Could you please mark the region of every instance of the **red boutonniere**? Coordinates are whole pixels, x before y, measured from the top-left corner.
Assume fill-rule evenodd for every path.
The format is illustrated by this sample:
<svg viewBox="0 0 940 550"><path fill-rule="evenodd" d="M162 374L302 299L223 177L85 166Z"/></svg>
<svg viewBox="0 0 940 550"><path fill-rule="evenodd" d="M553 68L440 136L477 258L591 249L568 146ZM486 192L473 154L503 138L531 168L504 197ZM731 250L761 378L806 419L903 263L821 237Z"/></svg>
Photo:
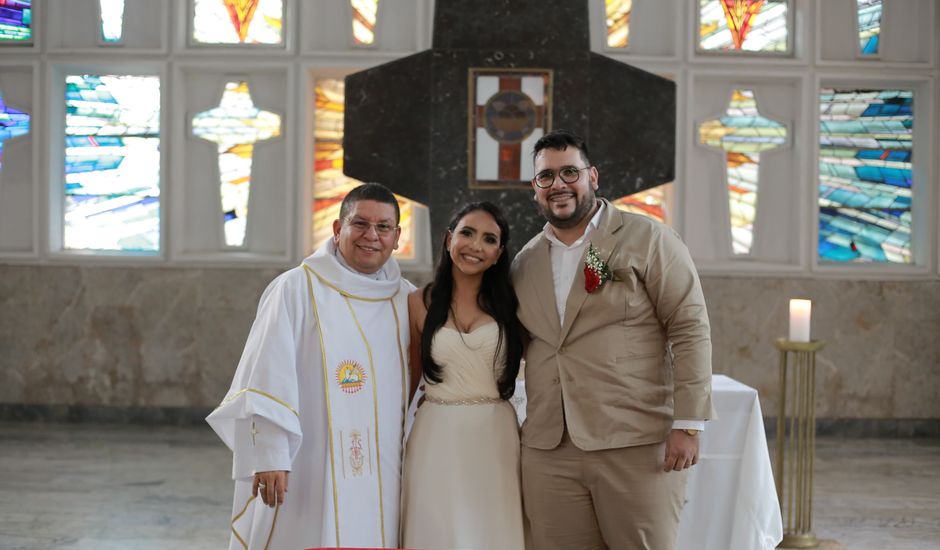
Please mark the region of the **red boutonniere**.
<svg viewBox="0 0 940 550"><path fill-rule="evenodd" d="M608 265L602 260L598 251L591 243L589 247L584 267L585 283L585 289L588 293L592 293L600 287L606 281L613 279L613 275Z"/></svg>

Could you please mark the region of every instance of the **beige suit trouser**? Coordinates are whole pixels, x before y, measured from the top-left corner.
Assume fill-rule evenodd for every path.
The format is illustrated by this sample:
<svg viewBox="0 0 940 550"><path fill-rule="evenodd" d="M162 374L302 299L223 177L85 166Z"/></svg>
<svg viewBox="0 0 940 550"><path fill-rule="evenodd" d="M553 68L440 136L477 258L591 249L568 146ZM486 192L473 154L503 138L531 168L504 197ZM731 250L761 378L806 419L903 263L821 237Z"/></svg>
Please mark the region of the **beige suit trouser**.
<svg viewBox="0 0 940 550"><path fill-rule="evenodd" d="M595 451L583 451L573 444L566 431L560 445L550 451L523 447L521 455L523 499L525 514L530 524L533 548L537 550L590 550L607 548L621 550L672 550L675 546L679 517L684 501L688 470L680 472L663 472L664 443Z"/></svg>

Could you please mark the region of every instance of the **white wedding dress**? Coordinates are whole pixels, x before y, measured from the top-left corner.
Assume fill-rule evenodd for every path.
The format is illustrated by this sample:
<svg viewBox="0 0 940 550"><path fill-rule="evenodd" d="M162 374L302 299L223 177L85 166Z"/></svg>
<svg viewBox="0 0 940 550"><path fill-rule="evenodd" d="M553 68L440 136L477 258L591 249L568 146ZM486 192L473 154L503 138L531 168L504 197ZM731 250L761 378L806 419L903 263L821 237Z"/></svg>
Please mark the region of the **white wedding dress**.
<svg viewBox="0 0 940 550"><path fill-rule="evenodd" d="M508 401L500 400L496 382L505 361L505 342L498 347L499 331L496 323L490 323L464 334L445 326L438 330L432 343L432 357L442 368L443 382L435 384L426 383L426 400L419 408L406 445L403 478L402 520L403 548L435 550L522 550L524 546L519 464L520 448L517 415Z"/></svg>

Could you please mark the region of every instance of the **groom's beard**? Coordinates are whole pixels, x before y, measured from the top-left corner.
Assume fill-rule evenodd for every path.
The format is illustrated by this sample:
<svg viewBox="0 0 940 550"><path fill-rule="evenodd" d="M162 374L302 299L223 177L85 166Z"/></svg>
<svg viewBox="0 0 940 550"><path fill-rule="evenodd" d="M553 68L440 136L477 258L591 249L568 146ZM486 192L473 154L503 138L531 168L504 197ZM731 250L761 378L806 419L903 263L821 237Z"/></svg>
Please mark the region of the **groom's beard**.
<svg viewBox="0 0 940 550"><path fill-rule="evenodd" d="M540 212L550 225L559 229L567 229L577 226L585 217L591 213L595 205L596 201L594 190L588 186L587 192L583 196L579 198L575 195L576 205L572 213L564 217L556 216L551 209L550 200L550 196L546 198L546 202L536 201L539 208Z"/></svg>

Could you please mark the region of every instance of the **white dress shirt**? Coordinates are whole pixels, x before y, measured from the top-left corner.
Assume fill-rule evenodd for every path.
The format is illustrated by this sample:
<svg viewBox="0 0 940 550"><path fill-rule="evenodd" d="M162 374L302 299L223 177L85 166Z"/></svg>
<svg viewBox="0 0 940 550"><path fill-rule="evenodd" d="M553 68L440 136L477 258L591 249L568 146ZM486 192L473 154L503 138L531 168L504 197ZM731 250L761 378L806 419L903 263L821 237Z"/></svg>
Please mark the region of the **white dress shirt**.
<svg viewBox="0 0 940 550"><path fill-rule="evenodd" d="M561 324L564 326L566 302L579 268L582 255L599 223L601 217L606 208L604 202L599 202L599 207L592 217L583 234L570 245L566 245L557 238L550 223L546 223L543 229L545 237L549 242L549 248L556 306ZM692 429L703 431L705 427L705 421L677 420L673 422L673 429Z"/></svg>

